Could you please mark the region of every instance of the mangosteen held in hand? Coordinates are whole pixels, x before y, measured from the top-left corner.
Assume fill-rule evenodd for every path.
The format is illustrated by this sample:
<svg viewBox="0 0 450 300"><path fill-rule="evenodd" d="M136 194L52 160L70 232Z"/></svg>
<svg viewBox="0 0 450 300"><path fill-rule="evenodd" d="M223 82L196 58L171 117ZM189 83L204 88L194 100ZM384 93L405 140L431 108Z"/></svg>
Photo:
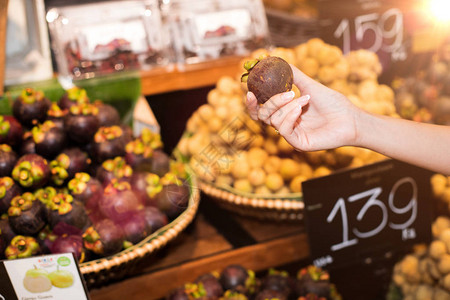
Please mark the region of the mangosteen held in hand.
<svg viewBox="0 0 450 300"><path fill-rule="evenodd" d="M189 187L181 180L171 173L167 173L161 179L161 183L163 187L160 193L157 194L157 205L159 209L167 215L169 219L173 219L186 209L188 205L190 193Z"/></svg>
<svg viewBox="0 0 450 300"><path fill-rule="evenodd" d="M93 156L96 162L100 163L108 159L112 159L118 156L124 156L125 152L126 138L123 131L121 127L116 125L109 127L100 127L96 133L95 132L92 148Z"/></svg>
<svg viewBox="0 0 450 300"><path fill-rule="evenodd" d="M17 119L12 116L0 115L0 144L7 144L13 147L17 147L21 144L22 140L23 130L22 126Z"/></svg>
<svg viewBox="0 0 450 300"><path fill-rule="evenodd" d="M9 223L14 232L21 235L35 235L45 226L46 222L43 205L40 201L36 200L35 196L30 192L26 192L21 195L15 197L11 200L10 205L8 209L8 217Z"/></svg>
<svg viewBox="0 0 450 300"><path fill-rule="evenodd" d="M143 203L147 206L157 206L157 195L161 192L163 187L160 181L160 177L155 174L147 172L133 172L130 181L131 187L134 192L139 199Z"/></svg>
<svg viewBox="0 0 450 300"><path fill-rule="evenodd" d="M8 144L0 144L0 177L5 176L10 176L18 158L17 154L14 151Z"/></svg>
<svg viewBox="0 0 450 300"><path fill-rule="evenodd" d="M58 193L58 194L54 196L48 204L49 210L48 222L51 228L55 227L58 223L62 222L80 229L84 229L88 225L89 219L83 204L78 201L74 201L73 196L69 194Z"/></svg>
<svg viewBox="0 0 450 300"><path fill-rule="evenodd" d="M99 100L95 100L93 105L97 106L99 111L98 116L100 126L107 126L120 125L121 122L119 113L116 108Z"/></svg>
<svg viewBox="0 0 450 300"><path fill-rule="evenodd" d="M74 177L76 173L85 172L89 169L90 159L87 154L79 148L74 147L69 149L64 150L53 160L50 163L51 180L55 185L60 186L64 184L70 180Z"/></svg>
<svg viewBox="0 0 450 300"><path fill-rule="evenodd" d="M91 104L87 103L84 103L71 106L65 120L64 126L68 136L73 142L84 145L92 141L94 135L97 131L99 127L99 122L97 118L98 108Z"/></svg>
<svg viewBox="0 0 450 300"><path fill-rule="evenodd" d="M14 180L10 177L6 176L4 177L0 177L0 215L7 213L11 200L16 196L20 195L22 191L19 185L14 182Z"/></svg>
<svg viewBox="0 0 450 300"><path fill-rule="evenodd" d="M14 259L30 257L40 253L40 249L39 244L34 237L18 235L11 240L5 251L5 257L8 259Z"/></svg>
<svg viewBox="0 0 450 300"><path fill-rule="evenodd" d="M124 234L120 226L111 220L107 219L104 219L100 221L95 223L87 229L83 234L84 247L89 250L98 255L107 256L118 252L122 250L125 239L124 238Z"/></svg>
<svg viewBox="0 0 450 300"><path fill-rule="evenodd" d="M35 149L36 153L48 159L52 159L59 153L63 150L66 145L66 134L64 130L56 125L53 121L48 120L41 124L34 126L31 131L32 135L35 145Z"/></svg>
<svg viewBox="0 0 450 300"><path fill-rule="evenodd" d="M27 127L31 127L37 123L43 122L46 118L48 110L51 104L51 101L45 97L42 91L38 91L31 88L25 88L22 92L15 100L13 104L13 114L16 119L23 125Z"/></svg>
<svg viewBox="0 0 450 300"><path fill-rule="evenodd" d="M263 104L273 96L277 94L289 91L292 89L293 79L293 73L291 68L287 62L281 58L274 56L268 56L264 58L248 61L244 65L244 67L247 71L247 73L243 74L240 81L247 83L248 90L254 94L259 103Z"/></svg>
<svg viewBox="0 0 450 300"><path fill-rule="evenodd" d="M88 98L86 90L82 88L78 87L72 87L65 92L63 96L59 99L58 104L59 107L64 110L65 109L70 109L70 107L74 105L81 104L89 103L89 98Z"/></svg>
<svg viewBox="0 0 450 300"><path fill-rule="evenodd" d="M12 172L12 178L22 186L22 187L30 189L35 189L44 186L48 181L50 177L50 169L47 160L41 156L37 154L26 154L19 158Z"/></svg>

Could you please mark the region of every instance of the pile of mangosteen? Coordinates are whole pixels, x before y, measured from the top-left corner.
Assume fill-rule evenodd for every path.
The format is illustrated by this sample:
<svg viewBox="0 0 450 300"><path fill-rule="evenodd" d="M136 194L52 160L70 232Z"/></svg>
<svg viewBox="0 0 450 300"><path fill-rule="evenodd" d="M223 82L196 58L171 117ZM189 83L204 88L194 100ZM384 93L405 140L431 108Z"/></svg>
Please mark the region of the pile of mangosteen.
<svg viewBox="0 0 450 300"><path fill-rule="evenodd" d="M335 286L330 281L329 273L323 269L310 265L299 270L296 277L290 276L288 272L271 269L266 274L259 277L251 270L247 269L240 265L236 264L232 264L223 269L220 273L216 271L199 276L193 283L187 283L171 292L166 298L166 300L190 300L194 299L209 300L246 300L250 299L259 300L273 299L282 300L296 299L301 300L340 300L342 299Z"/></svg>
<svg viewBox="0 0 450 300"><path fill-rule="evenodd" d="M40 91L30 88L25 89L12 103L13 115L0 115L0 258L14 259L40 254L74 252L80 262L116 253L139 242L178 216L188 205L190 192L184 165L171 159L162 149L163 145L159 134L145 129L135 138L130 127L121 123L119 112L112 106L101 101L91 101L83 88L75 87L66 91L59 101L52 102Z"/></svg>

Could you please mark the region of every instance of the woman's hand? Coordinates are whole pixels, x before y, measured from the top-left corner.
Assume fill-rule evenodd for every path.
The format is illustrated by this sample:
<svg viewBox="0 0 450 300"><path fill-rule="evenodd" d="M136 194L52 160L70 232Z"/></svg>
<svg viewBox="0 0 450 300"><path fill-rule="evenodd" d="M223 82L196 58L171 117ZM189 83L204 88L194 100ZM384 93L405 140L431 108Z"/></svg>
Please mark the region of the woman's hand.
<svg viewBox="0 0 450 300"><path fill-rule="evenodd" d="M302 96L296 99L292 91L275 95L264 104L260 105L252 92L247 93L247 106L250 116L255 120L260 120L267 124L272 126L296 149L302 151L310 151L334 148L346 145L354 145L358 137L355 119L363 112L355 106L343 95L320 84L307 76L295 67L291 66L294 76L294 83L299 89Z"/></svg>

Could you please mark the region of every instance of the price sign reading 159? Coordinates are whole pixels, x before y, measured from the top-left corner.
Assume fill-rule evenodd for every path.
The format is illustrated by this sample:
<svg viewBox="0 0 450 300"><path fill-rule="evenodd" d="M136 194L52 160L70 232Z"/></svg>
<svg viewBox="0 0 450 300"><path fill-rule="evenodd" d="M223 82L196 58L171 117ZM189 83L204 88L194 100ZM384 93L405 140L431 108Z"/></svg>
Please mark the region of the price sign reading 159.
<svg viewBox="0 0 450 300"><path fill-rule="evenodd" d="M338 173L325 177L311 180L303 183L303 191L305 206L305 218L310 241L311 254L317 266L336 265L376 257L388 252L400 251L413 244L431 239L431 223L430 182L431 172L393 160L388 160L368 166Z"/></svg>

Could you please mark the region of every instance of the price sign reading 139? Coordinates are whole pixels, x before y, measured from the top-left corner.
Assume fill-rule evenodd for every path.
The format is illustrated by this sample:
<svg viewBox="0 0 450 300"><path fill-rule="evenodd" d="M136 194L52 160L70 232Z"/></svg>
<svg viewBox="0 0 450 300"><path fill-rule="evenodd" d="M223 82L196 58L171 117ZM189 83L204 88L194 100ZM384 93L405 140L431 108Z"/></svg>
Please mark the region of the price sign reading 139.
<svg viewBox="0 0 450 300"><path fill-rule="evenodd" d="M431 239L430 229L431 225L430 180L431 172L393 160L388 160L361 168L341 172L329 176L308 181L303 184L303 191L305 206L305 216L310 242L311 254L314 259L314 263L319 266L332 265L375 257L388 252L400 251L406 247L421 241L427 241Z"/></svg>

